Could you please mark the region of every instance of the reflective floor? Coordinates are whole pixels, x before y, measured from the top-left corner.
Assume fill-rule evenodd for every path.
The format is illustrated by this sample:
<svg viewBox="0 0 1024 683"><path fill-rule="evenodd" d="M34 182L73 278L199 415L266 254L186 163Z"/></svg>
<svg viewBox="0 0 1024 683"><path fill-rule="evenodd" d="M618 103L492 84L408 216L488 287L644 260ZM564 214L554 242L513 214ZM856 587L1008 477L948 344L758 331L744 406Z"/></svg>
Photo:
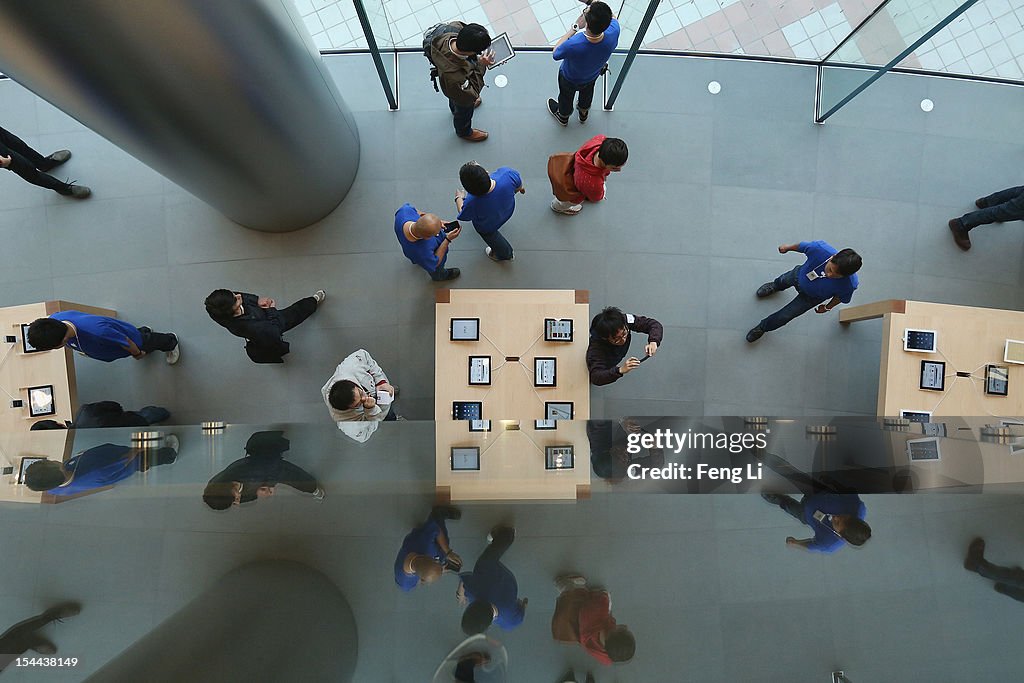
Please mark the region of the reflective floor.
<svg viewBox="0 0 1024 683"><path fill-rule="evenodd" d="M771 471L745 493L729 482L706 482L702 494L671 493L593 476L592 496L574 503L457 503L463 518L446 522L452 548L470 571L495 524L515 525L515 540L501 559L528 600L523 623L508 631L493 625L487 634L508 649L508 681L555 682L567 666L595 673L596 681L823 681L838 668L855 681L1009 681L1024 662L1016 646L1021 606L963 567L967 544L978 534L988 539L987 559L1002 565L1019 564L1024 507L1018 495L967 493L956 484L910 495L863 495L873 536L865 545L822 556L786 546L786 536L805 537L807 529L755 494L759 488L779 489L785 482ZM180 439L176 462L153 466L100 493L52 505L3 505L0 623L6 626L68 599L81 603L81 613L43 630L62 656L79 658L75 670L10 668L3 673L12 680L80 680L110 662L236 568L260 559L289 559L324 573L350 605L358 637L333 644L356 667L352 682L428 682L444 656L464 639L454 573L405 593L395 587L395 561L405 535L427 518L435 499L434 458L422 445L434 437L431 423L386 423L366 444L356 444L329 425L231 425L222 435L203 435L198 428L166 428ZM612 595L612 615L635 635L636 655L629 663L603 667L578 647L552 641L551 622L558 594L554 578L575 571ZM280 429L289 443L282 459L314 480L323 497L301 492L263 467L255 476L227 474L274 488L274 492L219 512L203 504L203 492L242 458L254 432ZM893 433L865 425L840 424L839 441L808 439L802 425L779 424L770 445L797 466L815 472L829 457L851 464L838 447L854 427L879 436ZM275 625L283 640L333 616L311 606ZM107 442L128 443L128 430L88 430L75 433L74 451ZM943 459L951 465L958 457L955 440L943 439ZM700 420L671 426L721 429L723 422ZM260 680L308 680L298 669ZM898 458L903 451L880 449L876 455ZM302 475L285 475L302 489ZM255 593L252 602L271 602Z"/></svg>

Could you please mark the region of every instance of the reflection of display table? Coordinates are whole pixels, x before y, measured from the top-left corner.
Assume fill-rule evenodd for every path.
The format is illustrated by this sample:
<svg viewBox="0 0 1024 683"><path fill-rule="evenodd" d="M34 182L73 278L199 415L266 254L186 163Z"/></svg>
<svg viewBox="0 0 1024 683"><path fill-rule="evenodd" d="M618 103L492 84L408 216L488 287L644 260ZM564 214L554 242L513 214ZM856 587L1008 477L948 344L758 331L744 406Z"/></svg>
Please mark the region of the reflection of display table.
<svg viewBox="0 0 1024 683"><path fill-rule="evenodd" d="M442 496L455 500L478 499L576 499L578 486L589 490L589 451L584 421L590 418L589 381L585 359L589 333L588 292L581 290L455 290L437 290L435 314L435 410L437 461L437 485ZM452 446L480 447L479 471L452 471L450 459ZM534 420L546 418L546 403L572 404L573 421L559 420L555 429L535 430ZM483 425L453 419L453 402L480 403L481 419L490 421L490 432L470 431ZM545 447L573 445L574 461L572 470L545 469ZM572 341L545 341L545 319L572 320ZM452 341L452 319L479 320L475 341ZM470 384L470 356L489 356L489 384ZM534 386L546 382L534 374L537 359L554 359L553 386ZM520 430L505 431L503 421L520 421ZM564 330L555 330L556 337L565 339Z"/></svg>
<svg viewBox="0 0 1024 683"><path fill-rule="evenodd" d="M928 412L939 415L1021 417L1024 413L1024 366L1003 362L1006 339L1024 339L1024 312L901 300L889 300L841 309L839 322L846 323L882 317L883 321L877 415L898 416L902 410ZM936 353L904 352L903 335L907 328L936 331ZM988 363L1008 367L1008 396L992 396L984 393L985 367ZM923 360L945 362L945 388L941 392L919 388ZM957 372L970 373L971 377L957 376Z"/></svg>
<svg viewBox="0 0 1024 683"><path fill-rule="evenodd" d="M438 497L444 502L474 500L571 500L590 497L590 450L585 421L559 421L554 430L535 430L533 420L505 421L491 420L491 432L469 432L467 421L446 420L436 422L436 481ZM478 470L452 470L451 453L453 448L478 448ZM559 448L559 453L572 446L572 469L546 469L554 463L547 458L547 448ZM563 455L562 464L567 463Z"/></svg>
<svg viewBox="0 0 1024 683"><path fill-rule="evenodd" d="M0 340L3 344L0 350L0 387L4 408L0 413L0 431L7 432L27 431L37 419L72 420L78 407L73 352L69 347L46 352L26 353L23 344L21 325L60 311L72 310L112 317L117 316L115 311L62 301L46 301L48 302L0 308ZM27 388L52 385L55 414L34 418L30 416ZM13 409L11 401L15 398L23 400L23 407ZM6 341L8 337L15 337L14 343Z"/></svg>

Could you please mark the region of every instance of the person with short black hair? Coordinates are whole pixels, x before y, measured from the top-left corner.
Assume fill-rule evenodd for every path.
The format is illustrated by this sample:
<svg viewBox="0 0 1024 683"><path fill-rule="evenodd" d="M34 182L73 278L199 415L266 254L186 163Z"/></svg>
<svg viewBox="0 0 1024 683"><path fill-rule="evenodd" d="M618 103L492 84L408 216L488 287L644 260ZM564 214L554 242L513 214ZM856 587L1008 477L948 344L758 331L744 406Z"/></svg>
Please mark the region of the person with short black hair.
<svg viewBox="0 0 1024 683"><path fill-rule="evenodd" d="M793 537L786 537L786 546L802 548L811 552L834 553L846 543L855 546L862 546L871 536L871 528L864 520L866 516L866 507L856 494L820 492L804 495L799 502L787 495L773 494L761 494L766 501L781 508L787 513L813 530L813 537L800 540Z"/></svg>
<svg viewBox="0 0 1024 683"><path fill-rule="evenodd" d="M47 173L68 161L73 154L68 150L59 150L45 157L11 132L0 126L0 167L11 171L30 183L76 199L86 199L92 194L89 187L77 184L73 181L65 182Z"/></svg>
<svg viewBox="0 0 1024 683"><path fill-rule="evenodd" d="M995 581L994 588L997 592L1008 596L1017 601L1024 602L1024 570L1020 567L1007 567L994 564L985 559L984 554L986 546L983 538L975 538L969 546L967 555L964 561L964 568L983 577Z"/></svg>
<svg viewBox="0 0 1024 683"><path fill-rule="evenodd" d="M322 395L332 419L338 423L349 421L391 421L399 418L392 409L392 405L398 394L398 389L390 383L387 376L379 365L365 349L359 349L348 356L338 365L334 374L322 388Z"/></svg>
<svg viewBox="0 0 1024 683"><path fill-rule="evenodd" d="M440 90L448 99L457 136L471 142L479 142L488 138L488 132L471 127L475 107L480 105L485 73L489 65L494 63L494 53L490 49L491 39L485 27L474 23L453 22L449 25L458 32L446 31L434 38L430 45L429 61L437 68Z"/></svg>
<svg viewBox="0 0 1024 683"><path fill-rule="evenodd" d="M395 562L394 571L396 584L404 592L411 591L419 585L434 583L446 571L458 572L462 565L461 557L451 549L445 519L459 520L462 513L456 508L448 506L435 506L426 521L415 528L405 537Z"/></svg>
<svg viewBox="0 0 1024 683"><path fill-rule="evenodd" d="M972 229L985 224L998 223L1020 220L1024 220L1024 186L1015 186L975 200L977 210L949 220L948 225L956 245L963 251L968 251L972 247L969 233Z"/></svg>
<svg viewBox="0 0 1024 683"><path fill-rule="evenodd" d="M760 286L756 292L757 298L764 298L794 286L798 295L787 305L764 319L747 333L746 340L750 343L757 341L765 333L779 328L811 309L820 314L828 312L841 303L849 303L859 283L857 273L862 265L862 258L854 250L847 248L838 251L828 243L818 240L778 246L779 253L798 252L805 254L806 258L804 263Z"/></svg>
<svg viewBox="0 0 1024 683"><path fill-rule="evenodd" d="M457 219L471 221L476 231L486 243L485 254L493 261L506 261L514 259L514 252L508 241L498 231L513 215L515 208L515 195L526 193L520 173L514 169L504 166L489 174L484 168L472 160L460 168L460 180L465 190L457 190L454 202L459 211Z"/></svg>
<svg viewBox="0 0 1024 683"><path fill-rule="evenodd" d="M613 383L640 365L640 358L630 357L620 364L627 355L631 341L631 332L640 332L648 335L648 341L644 348L644 355L648 357L655 355L663 340L664 331L661 323L653 318L624 313L616 307L606 307L593 319L590 328L590 338L586 356L586 360L591 384L601 386Z"/></svg>
<svg viewBox="0 0 1024 683"><path fill-rule="evenodd" d="M283 363L283 356L290 352L290 344L283 340L283 334L297 326L317 311L319 306L326 298L325 290L319 290L312 295L301 299L284 309L277 309L275 299L225 289L216 289L207 296L204 302L205 309L212 320L236 336L246 340L245 352L254 363Z"/></svg>
<svg viewBox="0 0 1024 683"><path fill-rule="evenodd" d="M598 134L586 142L576 151L573 158L572 177L576 193L567 200L552 199L551 206L553 211L568 215L575 215L580 212L584 201L597 202L606 199L606 179L612 172L620 172L628 159L628 148L625 142L618 138L611 138Z"/></svg>
<svg viewBox="0 0 1024 683"><path fill-rule="evenodd" d="M580 644L587 653L604 665L628 661L633 658L635 651L635 638L625 625L617 623L611 613L611 601L609 591L589 588L585 577L577 574L559 576L554 583L559 592L551 624L552 637L559 642Z"/></svg>
<svg viewBox="0 0 1024 683"><path fill-rule="evenodd" d="M554 60L561 61L557 79L559 91L557 100L553 98L547 100L548 111L560 125L566 126L573 109L574 100L579 92L578 115L581 124L587 121L592 103L596 81L618 43L620 31L619 23L613 17L612 10L606 3L596 0L588 5L578 19L557 42L552 55Z"/></svg>
<svg viewBox="0 0 1024 683"><path fill-rule="evenodd" d="M405 255L411 262L427 271L435 282L457 279L460 275L460 268L446 268L445 264L450 245L461 233L461 225L456 221L447 224L434 214L420 212L407 202L395 214L395 233Z"/></svg>
<svg viewBox="0 0 1024 683"><path fill-rule="evenodd" d="M124 446L106 443L83 451L62 463L47 459L32 463L25 472L25 483L32 491L45 492L54 496L73 496L99 488L108 487L126 479L139 472L146 472L150 467L174 463L177 455L178 441L176 436L170 434L165 440L165 446L153 449Z"/></svg>
<svg viewBox="0 0 1024 683"><path fill-rule="evenodd" d="M91 358L107 362L131 356L137 360L154 351L165 351L167 364L176 364L180 357L179 339L172 333L157 333L146 327L137 328L129 323L115 318L69 310L55 313L46 318L37 319L29 325L27 336L29 344L38 350L51 350L67 346Z"/></svg>
<svg viewBox="0 0 1024 683"><path fill-rule="evenodd" d="M510 630L520 625L524 619L528 598L518 599L518 584L513 574L500 560L516 538L514 527L500 525L491 530L488 546L475 563L473 571L462 573L456 596L461 605L468 605L462 616L462 630L468 635L482 633L494 623L504 630Z"/></svg>
<svg viewBox="0 0 1024 683"><path fill-rule="evenodd" d="M213 510L226 510L239 505L275 496L277 484L282 483L300 492L310 494L316 500L323 500L326 494L315 477L282 457L290 449L290 442L281 430L254 432L247 440L245 447L246 455L232 463L210 480L203 493L204 503Z"/></svg>

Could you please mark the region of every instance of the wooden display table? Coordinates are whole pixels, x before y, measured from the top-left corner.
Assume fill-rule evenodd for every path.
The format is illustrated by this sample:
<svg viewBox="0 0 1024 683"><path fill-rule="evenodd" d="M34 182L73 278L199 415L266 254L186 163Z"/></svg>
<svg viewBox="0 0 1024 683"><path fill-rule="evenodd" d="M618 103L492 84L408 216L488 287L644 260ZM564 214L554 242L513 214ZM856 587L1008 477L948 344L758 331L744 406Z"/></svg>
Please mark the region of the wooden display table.
<svg viewBox="0 0 1024 683"><path fill-rule="evenodd" d="M839 323L849 323L881 317L883 321L877 412L878 416L899 416L902 410L930 412L937 416L983 416L1019 418L1024 415L1024 366L1003 361L1006 339L1024 339L1024 312L902 300L888 300L841 309ZM937 353L904 352L903 336L906 328L936 330ZM983 393L986 364L1005 366L1009 371L1008 396L994 396ZM919 389L922 360L945 362L945 388L941 391ZM970 373L971 377L957 376L957 372Z"/></svg>
<svg viewBox="0 0 1024 683"><path fill-rule="evenodd" d="M105 316L116 317L116 311L58 300L0 308L0 422L0 467L12 473L0 475L0 501L39 502L44 499L44 494L31 491L16 482L23 457L43 457L63 461L70 456L71 439L66 431L28 433L33 423L43 419L72 420L78 409L77 390L73 351L68 348L42 352L24 353L21 325L59 311L74 310ZM30 415L27 388L52 385L55 414L36 417ZM23 407L11 407L14 399L23 401ZM14 337L16 341L8 342L6 337Z"/></svg>
<svg viewBox="0 0 1024 683"><path fill-rule="evenodd" d="M435 313L435 403L437 484L440 496L452 500L483 499L574 499L589 488L590 474L589 449L584 421L590 418L589 381L585 358L589 335L589 294L583 290L456 290L437 290ZM472 432L469 421L452 419L454 401L480 402L482 420L489 420L491 432ZM546 402L572 403L573 421L561 420L553 430L535 430L534 420L546 418ZM452 471L451 447L479 447L479 471ZM546 470L546 446L573 446L573 469ZM478 341L451 341L451 319L479 319ZM546 319L573 320L573 341L544 341ZM470 356L490 356L490 385L469 385ZM555 386L534 386L535 358L555 358ZM519 422L519 430L506 430L502 421Z"/></svg>

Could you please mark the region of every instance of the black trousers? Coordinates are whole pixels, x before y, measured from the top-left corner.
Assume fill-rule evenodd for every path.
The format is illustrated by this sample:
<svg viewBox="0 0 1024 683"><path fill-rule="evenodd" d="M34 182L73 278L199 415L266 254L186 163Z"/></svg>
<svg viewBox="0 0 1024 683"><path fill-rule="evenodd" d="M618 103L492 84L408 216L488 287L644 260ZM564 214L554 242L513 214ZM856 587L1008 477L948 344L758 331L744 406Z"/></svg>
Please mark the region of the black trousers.
<svg viewBox="0 0 1024 683"><path fill-rule="evenodd" d="M588 110L592 105L595 87L597 79L595 79L586 84L580 85L575 84L566 79L559 70L558 75L559 97L558 95L559 113L564 117L569 117L572 113L574 100L577 92L579 93L578 107L582 110Z"/></svg>
<svg viewBox="0 0 1024 683"><path fill-rule="evenodd" d="M0 155L9 156L11 161L7 169L15 173L30 183L65 194L70 193L70 184L59 180L45 172L53 167L53 163L12 133L0 127Z"/></svg>
<svg viewBox="0 0 1024 683"><path fill-rule="evenodd" d="M161 333L152 331L149 327L140 327L139 330L142 336L142 345L139 349L147 353L154 351L168 352L174 349L178 343L176 336L171 333Z"/></svg>
<svg viewBox="0 0 1024 683"><path fill-rule="evenodd" d="M984 198L980 202L985 208L965 214L961 219L963 226L968 230L978 226L995 222L1004 222L1016 220L1024 220L1024 186L1018 186L999 191Z"/></svg>
<svg viewBox="0 0 1024 683"><path fill-rule="evenodd" d="M299 300L286 308L277 310L283 323L282 334L299 325L317 310L317 303L315 298L311 296Z"/></svg>

